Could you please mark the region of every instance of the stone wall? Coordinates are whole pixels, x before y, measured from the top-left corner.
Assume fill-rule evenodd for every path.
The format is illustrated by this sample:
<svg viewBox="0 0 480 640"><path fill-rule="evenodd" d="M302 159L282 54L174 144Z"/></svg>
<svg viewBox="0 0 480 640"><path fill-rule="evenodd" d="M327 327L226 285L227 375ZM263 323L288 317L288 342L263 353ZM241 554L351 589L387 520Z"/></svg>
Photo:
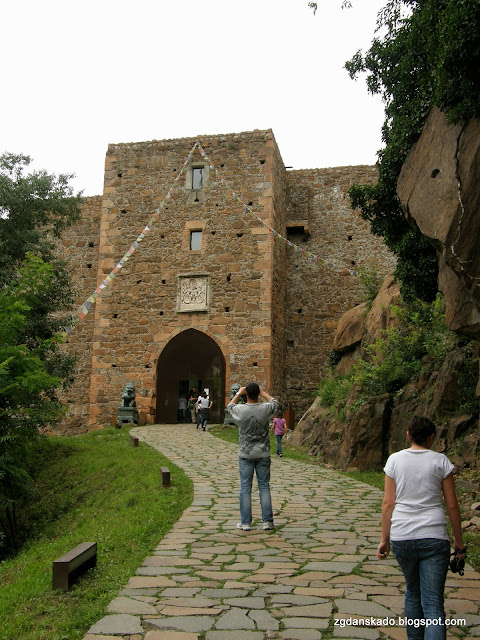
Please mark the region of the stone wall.
<svg viewBox="0 0 480 640"><path fill-rule="evenodd" d="M291 171L287 173L288 195L287 225L289 229L288 238L307 251L333 263L335 268L329 267L289 248L288 256L287 296L285 313L287 324L286 387L288 399L295 403L296 418L299 419L311 404L313 391L317 388L331 349L339 319L349 309L360 301L359 279L349 274L348 269L354 270L375 267L384 276L394 268L395 259L380 239L371 235L369 223L361 219L357 212L350 208L348 189L354 184L374 184L378 176L375 167L367 166L348 167Z"/></svg>
<svg viewBox="0 0 480 640"><path fill-rule="evenodd" d="M179 378L199 379L198 368L190 375L182 373L178 360L189 358L187 337L202 355L217 350L218 356L210 372L203 371L202 385L211 385L215 404L212 421L221 421L232 383L256 380L284 403L295 402L297 420L308 407L331 348L339 316L359 301L358 280L341 267L358 268L374 263L383 274L390 271L395 261L378 238L371 237L368 224L350 209L347 189L354 183L372 183L377 179L374 167L348 167L287 172L271 130L200 137L200 143L222 179L196 149L152 228L134 254L71 335L67 347L79 356L77 380L65 399L70 412L61 429L66 432L78 432L112 423L126 382L135 383L139 410L152 422L174 406ZM153 215L178 176L196 139L184 139L110 145L106 156L104 196L86 200L82 222L63 236L63 248L82 291L77 304L83 302L112 270ZM294 250L268 230L268 226L310 252L335 263L333 269ZM191 285L205 287L205 307L190 306L183 287ZM201 189L192 189L192 172L203 166L204 183ZM198 250L190 247L191 232L202 232Z"/></svg>
<svg viewBox="0 0 480 640"><path fill-rule="evenodd" d="M156 381L159 357L170 340L183 331L193 328L209 336L220 348L225 359L227 387L232 381L254 379L271 389L272 273L273 239L262 225L236 201L196 150L191 165L205 165L205 187L197 194L192 191L188 171L184 174L156 225L114 283L96 304L89 428L110 421L125 381L133 381L142 392L136 403L153 418L157 392ZM99 278L105 277L135 238L167 192L194 143L194 138L149 143L110 145L107 154L100 245ZM257 215L271 224L275 223L272 177L275 172L275 144L271 130L245 134L203 137L201 143L209 157L231 187ZM178 313L179 276L200 274L208 279L210 302L206 311ZM189 242L191 230L202 230L201 250L190 250ZM217 391L216 404L223 407L226 397L220 398Z"/></svg>
<svg viewBox="0 0 480 640"><path fill-rule="evenodd" d="M81 220L74 226L65 231L59 248L62 256L71 264L72 280L77 293L74 309L78 308L84 301L86 296L92 293L97 285L98 254L99 248L99 233L102 197L96 196L85 199L82 209ZM81 433L87 431L90 400L90 384L92 368L92 351L93 313L88 315L76 325L72 333L67 336L65 347L76 359L74 384L61 396L62 403L66 406L68 414L58 427L65 434Z"/></svg>
<svg viewBox="0 0 480 640"><path fill-rule="evenodd" d="M272 388L285 407L288 400L285 384L286 380L286 342L287 320L285 314L285 305L287 289L287 272L288 268L286 247L284 243L274 239L273 235L269 231L268 236L273 245L273 271L271 275L272 285L272 348L271 352ZM287 213L286 190L286 171L279 151L275 144L273 160L274 164L274 171L272 175L275 218L270 226L284 236L286 232L285 222Z"/></svg>

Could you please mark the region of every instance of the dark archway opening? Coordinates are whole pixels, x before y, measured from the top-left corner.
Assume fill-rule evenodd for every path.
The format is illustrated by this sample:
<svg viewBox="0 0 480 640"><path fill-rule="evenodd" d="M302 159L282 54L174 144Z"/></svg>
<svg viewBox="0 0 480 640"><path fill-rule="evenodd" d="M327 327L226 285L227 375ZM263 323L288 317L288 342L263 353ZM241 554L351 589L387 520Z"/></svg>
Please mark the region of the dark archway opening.
<svg viewBox="0 0 480 640"><path fill-rule="evenodd" d="M222 423L224 418L225 384L225 360L219 347L215 341L207 335L194 329L188 329L171 339L159 357L157 368L156 410L155 422L171 424L177 422L178 397L182 396L186 397L192 387L196 387L200 393L207 388L213 402L210 423Z"/></svg>

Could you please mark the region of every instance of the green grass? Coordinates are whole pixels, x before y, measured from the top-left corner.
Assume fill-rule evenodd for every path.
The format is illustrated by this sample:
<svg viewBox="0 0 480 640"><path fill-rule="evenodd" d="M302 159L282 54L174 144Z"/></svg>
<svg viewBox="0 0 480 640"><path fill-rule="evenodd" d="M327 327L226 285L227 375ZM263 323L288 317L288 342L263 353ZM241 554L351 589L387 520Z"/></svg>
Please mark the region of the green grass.
<svg viewBox="0 0 480 640"><path fill-rule="evenodd" d="M169 531L193 498L193 485L182 471L156 451L140 442L138 447L129 447L129 432L125 429L105 429L73 438L49 438L37 456L36 496L25 517L36 523L36 534L16 556L0 563L0 640L69 640L83 637L89 627L105 614L107 605L125 585L146 556L150 554L160 539ZM98 545L98 565L75 583L69 592L51 591L52 561L83 541L96 541ZM162 489L159 466L168 466L171 471L171 488Z"/></svg>
<svg viewBox="0 0 480 640"><path fill-rule="evenodd" d="M383 491L384 489L384 483L385 473L378 471L355 471L351 472L344 472L344 474L351 478L364 483L368 484L377 488Z"/></svg>

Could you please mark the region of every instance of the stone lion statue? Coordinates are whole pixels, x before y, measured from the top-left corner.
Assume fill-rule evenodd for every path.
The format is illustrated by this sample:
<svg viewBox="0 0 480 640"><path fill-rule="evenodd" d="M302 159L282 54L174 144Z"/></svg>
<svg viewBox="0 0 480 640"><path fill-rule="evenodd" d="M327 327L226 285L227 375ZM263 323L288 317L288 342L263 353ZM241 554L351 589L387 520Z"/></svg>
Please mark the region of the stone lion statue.
<svg viewBox="0 0 480 640"><path fill-rule="evenodd" d="M136 407L135 398L135 385L130 382L125 385L122 395L122 402L121 407Z"/></svg>
<svg viewBox="0 0 480 640"><path fill-rule="evenodd" d="M230 391L230 401L237 394L241 387L241 385L237 383L232 383ZM225 413L224 426L235 425L235 424L227 407ZM240 397L237 404L243 404L244 402L242 398Z"/></svg>
<svg viewBox="0 0 480 640"><path fill-rule="evenodd" d="M230 400L234 399L233 398L238 392L241 387L241 385L237 383L233 383L231 386L230 395Z"/></svg>

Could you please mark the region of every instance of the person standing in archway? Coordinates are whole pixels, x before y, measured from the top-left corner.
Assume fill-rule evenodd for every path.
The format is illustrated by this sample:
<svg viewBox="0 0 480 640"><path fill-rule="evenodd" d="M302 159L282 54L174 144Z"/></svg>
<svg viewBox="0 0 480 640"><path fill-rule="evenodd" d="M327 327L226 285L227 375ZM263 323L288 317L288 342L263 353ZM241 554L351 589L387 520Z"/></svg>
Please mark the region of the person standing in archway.
<svg viewBox="0 0 480 640"><path fill-rule="evenodd" d="M262 520L264 530L269 530L274 528L273 514L270 489L270 468L271 464L269 432L269 424L271 419L279 409L279 402L262 389L255 382L251 382L244 387L242 386L227 406L230 413L239 430L239 456L240 488L239 503L241 520L236 527L246 531L251 530L252 518L252 506L251 502L252 484L254 471L257 477ZM239 398L245 395L247 400L245 404L238 405Z"/></svg>
<svg viewBox="0 0 480 640"><path fill-rule="evenodd" d="M205 390L203 394L198 400L198 404L200 417L200 422L202 426L202 430L205 431L206 427L209 417L209 411L213 404ZM197 417L197 429L198 427L199 421Z"/></svg>
<svg viewBox="0 0 480 640"><path fill-rule="evenodd" d="M185 423L186 413L187 401L185 397L181 396L178 398L177 405L178 409L177 414L177 418L179 423Z"/></svg>
<svg viewBox="0 0 480 640"><path fill-rule="evenodd" d="M199 395L196 387L192 387L189 393L189 398L187 407L190 412L189 416L190 418L190 422L195 423L197 422L196 417L197 419L197 404Z"/></svg>

